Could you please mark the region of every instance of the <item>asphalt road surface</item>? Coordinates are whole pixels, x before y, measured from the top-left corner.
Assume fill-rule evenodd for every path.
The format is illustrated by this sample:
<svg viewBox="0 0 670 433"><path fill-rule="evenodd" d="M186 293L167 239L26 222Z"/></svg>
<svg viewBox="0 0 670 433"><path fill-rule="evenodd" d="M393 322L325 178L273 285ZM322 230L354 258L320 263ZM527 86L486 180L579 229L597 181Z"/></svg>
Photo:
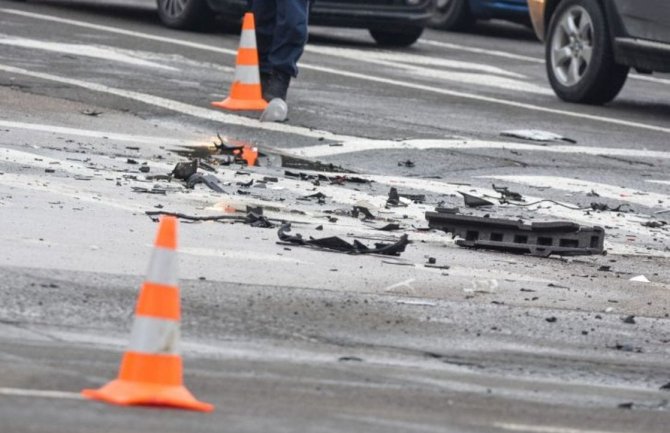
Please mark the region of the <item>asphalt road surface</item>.
<svg viewBox="0 0 670 433"><path fill-rule="evenodd" d="M558 101L546 82L541 46L527 28L489 22L466 34L427 31L415 47L381 51L365 31L315 28L289 96L289 121L278 124L259 123L256 114L232 114L210 108L210 102L224 98L231 83L238 37L224 32L177 32L160 26L150 3L133 5L63 2L0 2L0 432L478 432L585 433L668 432L670 414L670 331L669 208L670 198L670 76L632 74L620 97L605 107L575 106ZM262 206L268 218L293 222L293 233L316 237L336 236L365 243L394 242L405 232L412 242L400 257L342 254L277 243L277 231L234 222L181 222L182 348L186 385L198 398L217 406L211 415L156 408L126 408L83 400L78 393L113 379L129 335L136 297L146 269L156 226L145 211L170 211L192 216L246 216L246 206ZM425 213L438 207L459 207L465 214L533 221L565 220L605 228L606 255L541 258L459 248L446 233L426 230ZM210 162L224 192L160 177L194 156ZM258 167L228 164L212 144L221 140L228 145L257 145L262 153ZM533 142L501 136L504 130L537 129L559 134L573 141ZM422 203L403 198L403 207L386 207L390 186L405 194L426 195ZM465 208L459 191L490 199L496 205L483 209ZM499 203L493 184L522 194L524 201ZM360 183L305 177L324 170ZM367 220L351 215L353 206L366 206L378 219ZM388 221L400 224L400 231L379 231ZM591 202L616 210L592 210Z"/></svg>

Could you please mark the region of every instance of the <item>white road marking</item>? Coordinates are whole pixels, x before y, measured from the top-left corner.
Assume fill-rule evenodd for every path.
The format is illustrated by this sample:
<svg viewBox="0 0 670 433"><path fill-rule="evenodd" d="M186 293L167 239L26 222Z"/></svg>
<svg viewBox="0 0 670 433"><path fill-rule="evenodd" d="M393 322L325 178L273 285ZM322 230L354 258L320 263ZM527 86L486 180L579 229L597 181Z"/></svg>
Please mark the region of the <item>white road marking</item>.
<svg viewBox="0 0 670 433"><path fill-rule="evenodd" d="M127 51L110 47L81 44L72 44L21 38L0 34L0 45L10 46L48 51L67 54L78 57L82 56L145 67L161 69L173 71L179 71L179 69L144 60L134 57Z"/></svg>
<svg viewBox="0 0 670 433"><path fill-rule="evenodd" d="M544 60L539 58L516 54L508 52L497 50L486 49L439 41L424 39L420 39L418 42L425 45L435 46L448 49L492 56L517 60L527 61L527 62L544 64Z"/></svg>
<svg viewBox="0 0 670 433"><path fill-rule="evenodd" d="M549 108L541 106L498 98L457 91L431 86L397 80L371 76L364 74L351 72L343 70L302 63L301 68L360 80L364 81L390 85L438 94L528 110L558 115L566 117L599 122L665 133L670 133L670 127L666 127L583 113ZM232 55L237 55L236 50L228 49L171 38L164 37L107 26L98 25L46 15L5 8L0 8L1 12L87 28L172 44ZM256 124L248 126L259 127L260 121ZM9 66L5 66L4 70L8 71Z"/></svg>
<svg viewBox="0 0 670 433"><path fill-rule="evenodd" d="M84 398L79 393L47 390L24 389L1 387L0 390L0 395L8 396L27 397L45 398L64 399L69 399L80 400Z"/></svg>
<svg viewBox="0 0 670 433"><path fill-rule="evenodd" d="M421 77L442 81L449 81L468 84L478 87L489 87L527 93L547 95L554 95L547 85L541 86L531 83L524 75L508 72L499 68L475 63L451 61L423 56L412 55L407 53L391 53L375 51L367 51L320 46L307 51L312 51L319 54L331 56L385 66L406 72L413 79ZM475 72L464 72L454 70L455 69L477 71Z"/></svg>
<svg viewBox="0 0 670 433"><path fill-rule="evenodd" d="M667 185L670 185L670 180L646 180L646 182L651 183Z"/></svg>
<svg viewBox="0 0 670 433"><path fill-rule="evenodd" d="M352 59L369 62L377 61L418 66L429 66L433 69L438 67L452 69L469 71L503 76L511 78L526 79L525 75L509 71L492 65L462 61L448 59L414 54L406 52L398 52L375 50L363 50L348 48L325 46L311 46L307 45L307 50L319 54L326 54L331 56Z"/></svg>
<svg viewBox="0 0 670 433"><path fill-rule="evenodd" d="M182 146L194 146L201 143L195 140L177 139L170 137L164 137L124 134L122 134L106 131L99 131L74 128L43 124L0 120L0 127L15 129L21 129L39 132L46 132L50 133L112 140L117 141L134 143L151 144L155 145L158 142L169 145Z"/></svg>
<svg viewBox="0 0 670 433"><path fill-rule="evenodd" d="M478 54L483 54L489 56L525 61L538 64L544 64L545 60L542 58L527 56L509 52L497 50L486 49L439 41L424 39L420 39L418 42L425 45L434 46L453 50L473 53ZM635 74L631 74L630 78L642 81L652 82L658 84L670 85L670 80L654 77L647 75Z"/></svg>
<svg viewBox="0 0 670 433"><path fill-rule="evenodd" d="M557 426L548 426L528 425L498 422L491 425L494 426L493 427L509 431L531 433L614 433L616 432L610 431L583 429L579 429Z"/></svg>
<svg viewBox="0 0 670 433"><path fill-rule="evenodd" d="M619 187L607 184L554 176L525 176L502 175L498 176L479 176L482 178L495 179L515 183L555 189L585 194L593 191L597 192L600 196L624 202L632 203L653 208L661 207L666 208L670 208L670 196L628 188Z"/></svg>
<svg viewBox="0 0 670 433"><path fill-rule="evenodd" d="M461 150L480 149L513 150L535 152L545 152L567 154L581 154L599 156L614 156L634 158L665 159L670 159L670 152L660 151L653 151L641 149L594 147L571 145L546 145L511 142L459 139L417 139L400 141L384 140L357 142L348 142L338 146L322 145L285 149L289 153L308 158L315 158L375 150L388 149L416 150L435 149Z"/></svg>

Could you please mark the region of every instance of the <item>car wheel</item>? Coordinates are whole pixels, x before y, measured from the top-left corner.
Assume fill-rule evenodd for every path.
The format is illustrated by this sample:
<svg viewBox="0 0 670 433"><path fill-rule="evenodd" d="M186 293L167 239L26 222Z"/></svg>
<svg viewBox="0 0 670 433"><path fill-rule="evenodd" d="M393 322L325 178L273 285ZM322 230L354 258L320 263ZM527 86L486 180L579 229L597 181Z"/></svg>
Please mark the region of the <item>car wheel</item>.
<svg viewBox="0 0 670 433"><path fill-rule="evenodd" d="M160 19L164 25L171 28L193 30L210 29L213 22L213 13L210 9L205 0L157 0L158 12Z"/></svg>
<svg viewBox="0 0 670 433"><path fill-rule="evenodd" d="M416 42L419 39L423 32L423 27L409 27L403 29L400 31L391 31L375 29L370 29L369 31L374 40L380 45L385 46L389 46L404 47L409 46Z"/></svg>
<svg viewBox="0 0 670 433"><path fill-rule="evenodd" d="M604 13L597 0L567 0L561 3L553 15L548 30L545 56L549 81L556 94L565 101L592 104L603 104L613 100L623 87L629 71L627 66L616 64L610 34Z"/></svg>
<svg viewBox="0 0 670 433"><path fill-rule="evenodd" d="M468 0L436 0L435 3L433 15L429 22L429 26L434 28L446 30L465 30L472 26L474 21L468 5Z"/></svg>

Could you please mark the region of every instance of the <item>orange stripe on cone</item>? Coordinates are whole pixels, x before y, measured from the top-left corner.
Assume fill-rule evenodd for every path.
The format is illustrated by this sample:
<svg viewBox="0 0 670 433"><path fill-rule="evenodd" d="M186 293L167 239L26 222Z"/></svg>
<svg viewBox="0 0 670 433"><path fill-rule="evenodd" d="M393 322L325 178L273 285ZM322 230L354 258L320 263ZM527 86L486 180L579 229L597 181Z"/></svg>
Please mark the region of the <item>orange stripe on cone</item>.
<svg viewBox="0 0 670 433"><path fill-rule="evenodd" d="M82 391L82 395L88 398L118 405L150 405L165 406L207 412L214 410L213 405L198 401L183 385L183 372L182 359L178 352L180 309L179 288L150 282L145 282L141 289L136 309L136 315L131 342L132 349L125 352L122 359L117 379L98 389L87 389ZM178 220L173 217L162 217L155 243L156 248L175 250L177 245L177 236Z"/></svg>
<svg viewBox="0 0 670 433"><path fill-rule="evenodd" d="M262 111L267 107L268 103L262 97L262 92L260 80L258 54L255 36L255 25L253 13L246 13L244 17L243 28L243 32L250 31L253 39L253 48L243 47L239 46L237 55L236 68L236 76L245 75L244 72L250 67L255 67L254 75L256 82L243 82L236 80L232 83L229 95L225 100L211 103L215 107L228 110L243 111Z"/></svg>

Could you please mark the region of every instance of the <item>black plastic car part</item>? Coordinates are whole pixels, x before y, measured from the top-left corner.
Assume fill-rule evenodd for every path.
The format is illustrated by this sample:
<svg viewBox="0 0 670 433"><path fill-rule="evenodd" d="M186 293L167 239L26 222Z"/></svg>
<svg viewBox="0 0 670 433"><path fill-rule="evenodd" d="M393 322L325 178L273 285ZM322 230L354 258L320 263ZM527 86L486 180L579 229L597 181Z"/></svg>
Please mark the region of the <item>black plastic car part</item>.
<svg viewBox="0 0 670 433"><path fill-rule="evenodd" d="M587 227L571 222L546 222L527 224L518 221L434 212L427 212L426 217L430 228L442 230L460 239L456 242L459 246L503 251L521 254L528 254L536 256L547 257L553 254L564 256L604 254L604 229L600 227Z"/></svg>

